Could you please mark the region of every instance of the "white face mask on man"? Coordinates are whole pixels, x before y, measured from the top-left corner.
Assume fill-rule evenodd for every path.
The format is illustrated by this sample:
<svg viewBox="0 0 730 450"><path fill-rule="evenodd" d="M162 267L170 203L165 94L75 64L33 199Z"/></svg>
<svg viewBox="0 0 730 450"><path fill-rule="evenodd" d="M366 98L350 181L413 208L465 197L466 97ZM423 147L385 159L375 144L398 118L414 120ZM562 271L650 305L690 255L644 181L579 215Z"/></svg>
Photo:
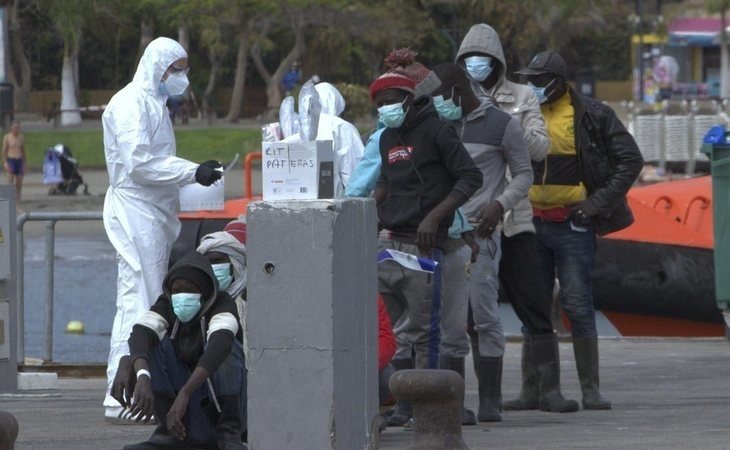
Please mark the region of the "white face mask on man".
<svg viewBox="0 0 730 450"><path fill-rule="evenodd" d="M189 85L189 81L185 72L181 72L169 74L167 78L160 83L160 94L167 96L182 96Z"/></svg>

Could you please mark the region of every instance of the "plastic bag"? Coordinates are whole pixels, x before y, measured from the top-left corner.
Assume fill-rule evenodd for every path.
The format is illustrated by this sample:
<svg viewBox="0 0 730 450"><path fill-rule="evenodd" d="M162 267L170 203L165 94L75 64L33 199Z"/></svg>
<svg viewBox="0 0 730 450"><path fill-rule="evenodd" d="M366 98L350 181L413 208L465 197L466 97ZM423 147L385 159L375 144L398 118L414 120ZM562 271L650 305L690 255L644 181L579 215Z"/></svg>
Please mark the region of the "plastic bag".
<svg viewBox="0 0 730 450"><path fill-rule="evenodd" d="M302 87L300 91L298 105L299 131L300 138L302 142L314 141L317 136L319 120L319 116L321 111L321 106L318 94L313 79L309 79Z"/></svg>
<svg viewBox="0 0 730 450"><path fill-rule="evenodd" d="M62 173L61 163L59 157L53 149L49 149L46 153L43 165L43 184L57 184L63 182L64 180Z"/></svg>
<svg viewBox="0 0 730 450"><path fill-rule="evenodd" d="M264 124L262 127L262 142L277 142L282 140L282 134L279 122L274 122L272 123Z"/></svg>
<svg viewBox="0 0 730 450"><path fill-rule="evenodd" d="M294 106L295 104L295 99L291 96L286 96L283 100L280 106L279 113L279 122L283 138L287 138L297 133L298 129L297 117Z"/></svg>

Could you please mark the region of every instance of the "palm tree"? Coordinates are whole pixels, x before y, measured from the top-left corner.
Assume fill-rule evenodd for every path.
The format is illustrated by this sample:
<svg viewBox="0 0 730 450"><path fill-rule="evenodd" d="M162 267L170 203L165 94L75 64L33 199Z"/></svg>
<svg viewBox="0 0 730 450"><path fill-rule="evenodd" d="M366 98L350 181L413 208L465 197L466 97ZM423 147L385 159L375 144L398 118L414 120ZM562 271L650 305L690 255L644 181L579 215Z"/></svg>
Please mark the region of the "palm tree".
<svg viewBox="0 0 730 450"><path fill-rule="evenodd" d="M74 125L81 123L78 101L78 65L79 45L85 18L88 17L93 8L93 0L46 0L44 4L53 20L54 24L62 38L64 45L64 52L61 81L61 90L62 94L60 122L62 126Z"/></svg>

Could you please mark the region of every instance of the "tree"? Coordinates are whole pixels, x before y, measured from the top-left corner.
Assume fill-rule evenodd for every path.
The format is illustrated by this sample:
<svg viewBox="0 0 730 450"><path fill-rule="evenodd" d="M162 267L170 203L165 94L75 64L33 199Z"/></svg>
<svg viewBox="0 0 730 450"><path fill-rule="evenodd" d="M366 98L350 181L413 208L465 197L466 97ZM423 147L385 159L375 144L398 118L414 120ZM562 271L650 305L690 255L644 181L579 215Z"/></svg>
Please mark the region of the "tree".
<svg viewBox="0 0 730 450"><path fill-rule="evenodd" d="M44 3L52 18L55 26L62 38L64 45L64 54L61 81L61 89L62 93L60 122L62 126L74 125L82 122L78 104L78 66L79 44L84 22L93 6L93 0L46 0Z"/></svg>
<svg viewBox="0 0 730 450"><path fill-rule="evenodd" d="M276 69L271 73L266 67L263 61L261 49L262 47L262 40L267 38L272 26L272 20L266 20L260 34L260 36L252 48L252 58L259 74L266 83L267 101L267 107L264 117L268 119L275 117L282 99L281 84L285 74L296 60L300 59L304 52L306 45L306 27L307 23L303 11L293 11L289 17L293 34L294 42L286 56L280 60Z"/></svg>
<svg viewBox="0 0 730 450"><path fill-rule="evenodd" d="M10 46L10 59L7 69L7 75L13 84L14 88L15 103L14 108L17 110L23 110L27 109L29 100L29 94L32 88L31 66L25 51L21 32L24 28L19 15L20 0L13 0L10 6L10 13L8 19L8 23Z"/></svg>
<svg viewBox="0 0 730 450"><path fill-rule="evenodd" d="M707 0L706 5L710 13L719 13L721 18L720 42L721 48L720 86L720 96L723 98L730 98L730 62L728 59L730 53L729 50L730 41L727 30L728 26L728 15L730 12L730 0Z"/></svg>

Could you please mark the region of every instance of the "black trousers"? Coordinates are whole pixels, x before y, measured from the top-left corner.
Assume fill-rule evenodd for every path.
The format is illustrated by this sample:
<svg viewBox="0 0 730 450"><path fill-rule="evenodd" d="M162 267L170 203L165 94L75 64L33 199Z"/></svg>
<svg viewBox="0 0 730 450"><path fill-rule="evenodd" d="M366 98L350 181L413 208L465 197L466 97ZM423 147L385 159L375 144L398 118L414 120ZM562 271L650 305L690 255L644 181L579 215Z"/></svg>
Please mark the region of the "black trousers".
<svg viewBox="0 0 730 450"><path fill-rule="evenodd" d="M524 327L527 334L534 335L553 333L553 328L550 317L552 300L552 294L545 285L544 277L537 251L537 240L534 233L525 232L509 237L501 235L502 255L499 268L500 292L500 301L509 301Z"/></svg>

